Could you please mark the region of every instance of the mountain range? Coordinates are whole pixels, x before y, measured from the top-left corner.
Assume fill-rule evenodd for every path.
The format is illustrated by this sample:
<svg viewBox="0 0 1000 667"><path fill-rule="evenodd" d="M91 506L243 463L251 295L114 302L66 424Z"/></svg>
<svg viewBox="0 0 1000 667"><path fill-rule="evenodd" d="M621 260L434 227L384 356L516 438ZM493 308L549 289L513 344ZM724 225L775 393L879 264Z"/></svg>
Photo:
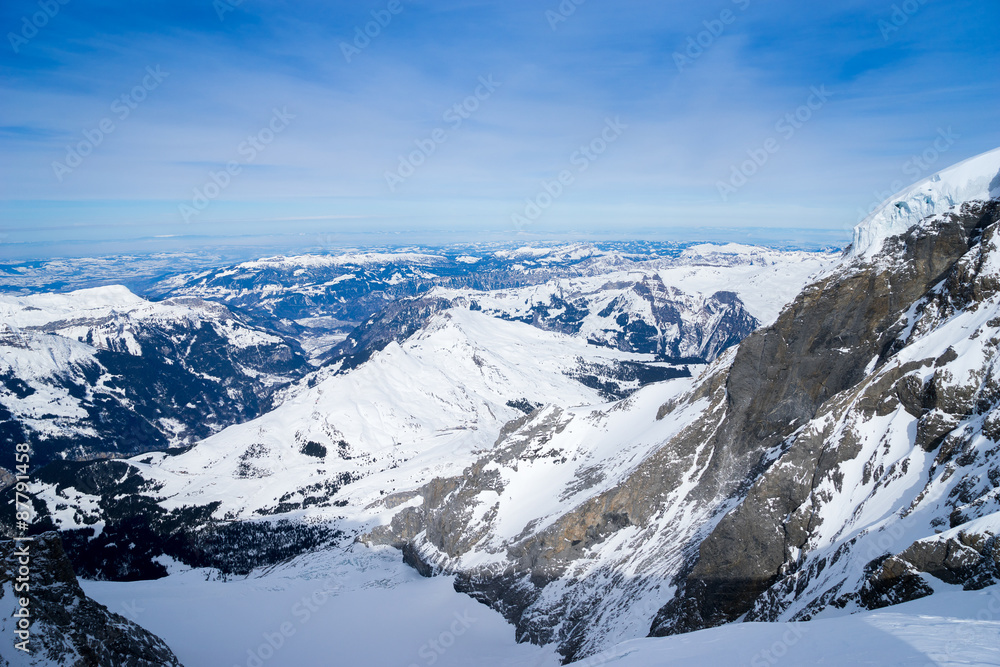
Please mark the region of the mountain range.
<svg viewBox="0 0 1000 667"><path fill-rule="evenodd" d="M203 581L220 586L338 570L350 582L396 558L424 577L445 580L513 625L515 638L558 653L541 659L656 665L659 644L758 622L832 629L834 620L940 597L952 608L997 590L1000 577L1000 386L995 378L1000 330L1000 149L955 165L891 197L860 225L842 254L696 244L643 255L637 248L577 245L281 257L163 277L139 295L114 285L57 293L3 294L0 414L5 449L27 441L33 448L34 530L54 546L57 532L77 574L95 582ZM989 636L969 645L983 661L995 643ZM996 634L995 613L975 627ZM172 646L182 661L195 649Z"/></svg>

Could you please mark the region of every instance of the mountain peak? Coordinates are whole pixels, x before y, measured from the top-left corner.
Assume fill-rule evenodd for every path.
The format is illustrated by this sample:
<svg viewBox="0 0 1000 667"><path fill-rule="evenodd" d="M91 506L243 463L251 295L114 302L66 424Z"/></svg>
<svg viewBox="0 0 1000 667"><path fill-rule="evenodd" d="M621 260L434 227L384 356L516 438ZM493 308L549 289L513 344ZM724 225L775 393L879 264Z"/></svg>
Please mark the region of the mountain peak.
<svg viewBox="0 0 1000 667"><path fill-rule="evenodd" d="M887 200L855 228L850 257L868 257L878 252L886 239L903 233L927 217L943 213L955 206L971 201L983 201L1000 197L1000 147L953 165L931 176L908 187Z"/></svg>

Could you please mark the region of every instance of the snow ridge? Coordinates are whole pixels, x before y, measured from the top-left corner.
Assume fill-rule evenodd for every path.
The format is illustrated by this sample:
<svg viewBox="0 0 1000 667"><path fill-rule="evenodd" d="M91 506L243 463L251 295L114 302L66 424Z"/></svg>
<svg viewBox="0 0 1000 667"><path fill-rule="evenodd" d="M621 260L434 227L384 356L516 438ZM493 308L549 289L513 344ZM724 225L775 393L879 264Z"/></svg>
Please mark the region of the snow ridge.
<svg viewBox="0 0 1000 667"><path fill-rule="evenodd" d="M1000 147L949 167L901 191L886 201L855 228L849 256L869 258L878 252L886 239L902 234L925 218L943 213L965 202L983 201L1000 197Z"/></svg>

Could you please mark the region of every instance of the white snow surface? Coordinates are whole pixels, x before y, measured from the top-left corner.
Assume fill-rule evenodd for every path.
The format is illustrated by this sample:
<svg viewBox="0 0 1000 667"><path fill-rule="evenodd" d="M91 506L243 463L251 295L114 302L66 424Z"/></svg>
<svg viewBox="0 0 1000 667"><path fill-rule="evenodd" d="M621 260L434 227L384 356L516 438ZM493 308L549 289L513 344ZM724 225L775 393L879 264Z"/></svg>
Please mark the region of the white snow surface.
<svg viewBox="0 0 1000 667"><path fill-rule="evenodd" d="M574 664L583 667L606 665L617 667L641 667L723 665L749 665L753 667L818 665L852 667L860 665L966 667L972 665L1000 665L1000 585L975 592L951 591L884 609L826 619L795 623L738 623L667 638L634 640Z"/></svg>
<svg viewBox="0 0 1000 667"><path fill-rule="evenodd" d="M885 202L855 228L851 252L852 257L870 257L879 251L886 239L902 234L925 218L943 213L962 203L1000 198L1000 147L949 167L901 191Z"/></svg>
<svg viewBox="0 0 1000 667"><path fill-rule="evenodd" d="M398 553L390 549L371 550L358 544L348 554L321 553L305 556L264 576L227 582L206 580L205 571L188 571L159 580L129 583L81 581L86 594L163 638L186 667L318 667L322 665L424 667L554 667L560 664L554 648L515 643L514 630L499 613L454 590L452 577L423 578L399 560Z"/></svg>
<svg viewBox="0 0 1000 667"><path fill-rule="evenodd" d="M81 582L87 595L163 638L186 667L299 667L321 665L431 667L556 667L560 660L552 648L515 643L513 628L496 612L453 590L451 577L423 578L401 563L396 551L355 546L346 554L321 553L304 556L261 577L222 582L206 580L204 571L192 570L152 582ZM667 638L643 638L625 642L575 664L581 667L639 667L723 665L771 666L936 665L945 666L1000 665L1000 585L975 592L953 590L886 609L798 623L740 623ZM15 667L45 664L14 662Z"/></svg>
<svg viewBox="0 0 1000 667"><path fill-rule="evenodd" d="M776 250L764 247L731 243L722 245L712 244L700 244L686 248L676 260L658 269L659 276L665 285L674 286L686 292L708 296L719 291L735 292L751 314L764 326L772 324L783 308L795 298L814 278L840 262L839 253Z"/></svg>

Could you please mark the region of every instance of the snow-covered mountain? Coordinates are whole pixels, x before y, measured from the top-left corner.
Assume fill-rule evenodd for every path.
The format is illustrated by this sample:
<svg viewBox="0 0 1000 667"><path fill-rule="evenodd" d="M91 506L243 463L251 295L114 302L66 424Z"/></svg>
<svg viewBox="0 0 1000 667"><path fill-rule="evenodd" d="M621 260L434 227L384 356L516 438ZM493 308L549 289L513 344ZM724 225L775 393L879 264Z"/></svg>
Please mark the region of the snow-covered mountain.
<svg viewBox="0 0 1000 667"><path fill-rule="evenodd" d="M428 298L440 292L451 298L461 295L474 300L477 294L537 287L529 296L564 298L567 290L575 294L581 286L565 284L572 278L594 278L584 287L587 304L575 304L586 309L600 287L610 281L633 284L651 283L638 298L647 300L655 310L664 299L648 293L674 289L703 302L717 292L735 292L742 300L746 291L754 302L749 315L767 321L793 296L806 277L831 263L831 252L780 251L740 245L615 243L496 248L491 246L417 250L410 252L365 252L268 258L218 269L173 276L148 289L151 296L196 297L216 301L247 315L252 321L296 338L316 361L358 353L350 347L335 349L359 326L403 300ZM633 314L632 326L659 328L658 314L644 307ZM701 316L683 310L703 303L674 304L692 318ZM423 322L409 322L408 331L413 332Z"/></svg>
<svg viewBox="0 0 1000 667"><path fill-rule="evenodd" d="M679 356L712 356L751 332L756 323L736 295L718 288L732 285L757 304L774 302L775 281L799 280L830 263L829 254L773 251L736 246L699 246L672 258L665 269L620 271L621 257L611 260L613 271L588 278L557 279L529 287L495 291L434 287L428 296L399 299L357 328L346 341L355 347L347 356L273 395L277 409L263 417L209 438L187 453L150 454L132 462L56 463L36 471L41 527L61 528L70 553L84 574L117 579L165 574L161 556L239 573L300 551L355 535L373 517L372 505L386 494L410 492L439 475L455 474L492 446L504 425L548 403L562 406L597 405L626 396L651 383L690 376L704 362ZM180 317L169 309L196 304L233 317L228 309L191 297L175 297L150 304L121 290L103 289L66 296L43 295L14 299L25 325L47 326L60 339L104 340L82 328L88 318L64 315L61 309L115 308L135 318L148 311L167 323ZM516 251L503 259L553 265L582 252ZM143 342L124 327L102 345L137 353ZM576 320L541 305L562 297L572 299ZM234 545L257 539L262 531L269 532L268 545L242 553ZM659 327L652 336L630 338L647 319ZM664 285L658 271L686 284L691 293ZM137 548L123 549L137 530L144 535ZM48 310L29 310L35 299ZM289 260L298 272L303 257ZM79 306L100 297L109 302ZM200 341L182 348L197 352ZM235 343L216 346L228 351Z"/></svg>
<svg viewBox="0 0 1000 667"><path fill-rule="evenodd" d="M870 256L880 251L886 239L900 235L927 218L945 213L966 202L1000 199L1000 147L947 168L901 191L877 208L855 228L851 256Z"/></svg>
<svg viewBox="0 0 1000 667"><path fill-rule="evenodd" d="M590 345L581 339L544 331L524 323L499 320L473 310L457 308L440 312L418 333L400 344L393 342L351 372L320 375L267 415L212 436L182 454L152 453L126 463L119 461L88 465L83 473L78 465L51 466L36 473L35 497L50 509L53 525L63 530L100 528L93 540L68 542L67 548L82 562L91 562L79 549L100 559L88 573L122 577L128 569L106 545L122 541L139 525L152 536L128 556L146 559L134 565L134 573L156 570L151 561L164 554L183 561L190 542L172 543L179 530L192 530L192 524L278 517L308 524L343 516L324 536L334 540L344 526L371 516L368 507L388 494L413 490L439 476L457 475L483 451L491 448L503 426L549 402L567 406L603 404L607 393L627 394L652 380L690 376L690 366L656 362L653 357ZM132 508L119 509L119 498L139 494ZM233 568L246 569L242 555ZM311 532L303 538L312 543L319 537Z"/></svg>
<svg viewBox="0 0 1000 667"><path fill-rule="evenodd" d="M567 279L515 290L475 295L472 307L498 318L522 321L547 330L557 331L579 337L592 344L630 351L652 354L662 358L712 360L726 348L738 343L760 325L733 292L719 291L710 295L688 294L673 286L667 287L656 273L616 274L592 278ZM437 290L431 295L451 296L445 290Z"/></svg>
<svg viewBox="0 0 1000 667"><path fill-rule="evenodd" d="M309 368L296 344L241 321L223 306L195 299L178 298L152 304L123 288L111 286L59 294L51 293L19 297L0 295L0 438L11 450L16 441L28 440L34 446L33 463L36 467L56 458L84 459L112 455L118 456L191 444L229 425L255 417L268 409L273 392L304 375Z"/></svg>
<svg viewBox="0 0 1000 667"><path fill-rule="evenodd" d="M668 635L740 620L810 619L838 609L871 609L921 597L957 584L972 589L997 583L1000 462L993 421L1000 402L994 372L1000 329L1000 248L996 241L1000 201L964 200L893 237L892 221L865 233L885 239L876 252L857 252L804 290L770 326L754 333L693 381L648 387L606 411L544 408L513 428L459 478L436 480L419 491L418 500L368 535L370 543L399 545L424 571L456 574L458 588L499 609L517 626L519 639L558 644L566 658L586 657L640 634ZM993 152L937 177L949 189L949 176L991 183L1000 173Z"/></svg>
<svg viewBox="0 0 1000 667"><path fill-rule="evenodd" d="M515 262L529 278L488 289L433 279L403 298L366 286L364 316L330 356L331 362L281 393L281 403L269 413L211 436L181 454L147 453L125 461L50 464L35 474L39 526L62 529L68 552L89 576L112 579L151 578L198 567L266 579L296 559L322 555L360 565L351 554L394 550L421 575L451 577L456 589L495 609L515 627L517 639L554 647L564 659L655 661L647 647L615 653L648 635L665 637L739 622L823 620L957 590L989 588L999 582L1000 390L993 376L1000 330L1000 203L991 191L1000 171L992 152L929 179L950 204L902 225L893 213L864 222L854 247L837 261L814 254L796 257L740 247L697 246L650 260L580 252L572 271L533 248L448 259L408 258L424 272L431 265ZM275 295L262 312L280 317L336 317L337 289L298 307L300 285L288 286L288 272L313 285L311 263L337 265L328 259L292 258L236 267L246 285L238 290L220 273L178 282L176 290L219 289L215 296L240 308L265 292ZM353 258L342 276L375 269L372 285L392 281L385 258ZM914 197L909 189L886 204L884 215Z"/></svg>
<svg viewBox="0 0 1000 667"><path fill-rule="evenodd" d="M496 319L522 322L543 330L563 333L592 345L651 355L657 359L679 363L705 363L749 335L759 324L733 292L717 292L711 295L687 294L673 287L667 288L656 274L614 274L594 278L567 279L530 287L493 292L480 292L435 288L426 296L396 302L358 327L327 356L345 368L358 365L391 342L404 341L425 327L436 314L451 309L466 309L482 312Z"/></svg>

